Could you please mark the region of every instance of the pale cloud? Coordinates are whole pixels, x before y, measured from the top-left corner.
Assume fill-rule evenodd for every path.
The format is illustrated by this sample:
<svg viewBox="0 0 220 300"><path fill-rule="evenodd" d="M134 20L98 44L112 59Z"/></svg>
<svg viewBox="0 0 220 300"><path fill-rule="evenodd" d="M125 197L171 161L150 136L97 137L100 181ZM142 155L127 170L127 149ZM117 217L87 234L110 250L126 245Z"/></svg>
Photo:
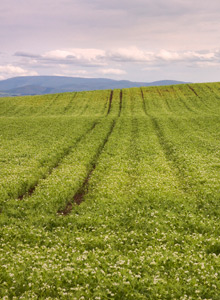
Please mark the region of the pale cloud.
<svg viewBox="0 0 220 300"><path fill-rule="evenodd" d="M161 62L186 62L213 61L220 60L220 51L218 50L212 51L208 50L204 51L171 51L163 49L159 51L148 51L134 47L130 47L128 48L123 48L106 50L100 49L82 49L78 48L65 50L54 50L45 53L41 55L27 54L25 59L29 59L30 64L34 63L34 64L38 63L39 64L53 63L63 67L70 64L80 64L85 66L98 65L107 65L113 62L122 64L130 62L135 63L155 64L156 65ZM17 52L16 51L15 56L24 58L26 54Z"/></svg>
<svg viewBox="0 0 220 300"><path fill-rule="evenodd" d="M110 75L108 74L115 75L122 75L126 74L126 71L120 69L116 69L111 68L107 69L101 69L96 72L106 75Z"/></svg>
<svg viewBox="0 0 220 300"><path fill-rule="evenodd" d="M50 51L42 55L43 58L48 59L67 59L84 60L90 62L96 61L101 58L105 55L105 51L98 49L86 49L77 48L73 49L63 50L58 50Z"/></svg>
<svg viewBox="0 0 220 300"><path fill-rule="evenodd" d="M74 70L70 68L70 70L66 65L65 68L61 67L61 71L62 73L61 72L62 76L66 75L64 76L71 76L69 77L74 76L74 77L77 76L88 76L90 73L88 71L84 70Z"/></svg>
<svg viewBox="0 0 220 300"><path fill-rule="evenodd" d="M56 76L64 77L62 76L66 77L64 76L71 77L75 77L80 78L78 77L83 78L93 78L93 76L89 76L86 74L71 73L70 74L58 73L54 73L51 75Z"/></svg>
<svg viewBox="0 0 220 300"><path fill-rule="evenodd" d="M26 64L44 66L56 65L60 66L69 65L77 65L94 67L99 66L105 66L106 62L102 59L106 58L106 54L104 50L99 49L83 48L85 49L79 48L75 48L71 49L57 49L46 52L40 55L32 54L33 53L17 52L13 56L22 58L25 65Z"/></svg>
<svg viewBox="0 0 220 300"><path fill-rule="evenodd" d="M200 68L208 68L206 67L211 68L209 67L213 68L217 68L218 67L219 69L220 65L220 61L218 62L202 61L201 62L197 62L197 63L196 65Z"/></svg>
<svg viewBox="0 0 220 300"><path fill-rule="evenodd" d="M135 47L129 47L127 48L121 48L109 51L108 53L107 51L107 56L111 59L117 61L128 61L145 62L149 62L153 60L154 60L154 53L152 52L144 51Z"/></svg>
<svg viewBox="0 0 220 300"><path fill-rule="evenodd" d="M74 74L82 76L80 75L82 75L86 76L87 74L88 76L89 72L85 70L74 70ZM70 75L70 72L69 73Z"/></svg>
<svg viewBox="0 0 220 300"><path fill-rule="evenodd" d="M38 58L41 57L37 54L27 52L21 51L16 51L14 54L14 56L22 57L26 57L34 59L34 58Z"/></svg>
<svg viewBox="0 0 220 300"><path fill-rule="evenodd" d="M219 58L219 54L217 50L216 52L199 53L193 52L187 52L185 55L186 58L190 57L195 58L197 58L201 60L211 60Z"/></svg>
<svg viewBox="0 0 220 300"><path fill-rule="evenodd" d="M178 52L172 51L162 50L155 56L159 59L161 59L169 62L170 61L208 61L215 60L219 58L219 52L217 51L212 52L214 51L198 52L192 51Z"/></svg>
<svg viewBox="0 0 220 300"><path fill-rule="evenodd" d="M1 0L0 13L0 41L1 45L0 60L0 66L13 66L1 76L22 76L26 74L38 74L42 75L61 74L69 76L86 76L91 77L105 75L112 78L116 78L145 81L149 79L149 81L167 78L187 81L202 80L208 81L212 79L216 80L220 79L220 71L217 67L220 63L219 41L220 37L220 1L216 0L203 1L189 0L103 0Z"/></svg>
<svg viewBox="0 0 220 300"><path fill-rule="evenodd" d="M174 61L179 62L193 63L197 63L201 61L210 61L216 62L220 60L220 55L219 51L211 51L209 50L197 52L195 51L186 51L176 52L164 50L162 50L155 56L159 59L161 59L168 62Z"/></svg>
<svg viewBox="0 0 220 300"><path fill-rule="evenodd" d="M162 49L164 50L162 50L157 54L156 55L157 59L159 60L161 59L167 61L171 61L180 60L184 58L178 53L176 52L172 52Z"/></svg>
<svg viewBox="0 0 220 300"><path fill-rule="evenodd" d="M1 79L4 79L12 77L21 76L33 76L38 75L38 73L34 71L32 71L26 70L20 67L11 65L9 64L10 65L6 65L0 66L0 75Z"/></svg>
<svg viewBox="0 0 220 300"><path fill-rule="evenodd" d="M34 68L41 74L49 75L47 69L52 74L57 74L65 76L84 77L102 77L103 75L113 79L115 78L135 80L139 73L139 81L146 81L145 76L146 73L148 77L155 73L164 74L165 77L154 78L157 80L166 78L189 81L194 81L195 76L191 79L184 78L180 77L180 69L184 70L184 74L187 74L187 68L190 75L196 70L205 70L209 67L209 78L210 76L210 68L213 67L218 72L216 66L220 66L220 51L217 49L213 50L193 51L174 51L163 49L156 51L146 51L145 49L132 46L125 48L117 48L104 50L99 48L83 48L61 49L56 49L40 54L33 53L16 52L15 57L19 66L25 71L28 67L30 75ZM15 73L11 72L12 76L19 76L19 69L14 69ZM175 77L167 76L170 69ZM28 72L20 71L20 77ZM134 77L129 76L129 74L134 74ZM214 77L216 73L211 74ZM149 81L152 81L150 77ZM42 73L46 71L47 73Z"/></svg>

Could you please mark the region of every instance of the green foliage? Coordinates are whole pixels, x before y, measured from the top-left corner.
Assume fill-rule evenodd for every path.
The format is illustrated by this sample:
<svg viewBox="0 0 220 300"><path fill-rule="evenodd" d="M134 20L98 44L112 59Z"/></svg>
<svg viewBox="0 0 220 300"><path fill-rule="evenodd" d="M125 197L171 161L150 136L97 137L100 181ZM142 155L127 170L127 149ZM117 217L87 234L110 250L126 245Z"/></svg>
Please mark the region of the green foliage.
<svg viewBox="0 0 220 300"><path fill-rule="evenodd" d="M0 298L5 299L167 299L209 299L218 300L220 287L219 275L220 249L219 233L220 229L219 183L220 179L219 147L220 143L220 84L204 84L186 85L101 91L0 99L1 116L0 121L1 134L0 163ZM83 202L77 205L76 196Z"/></svg>

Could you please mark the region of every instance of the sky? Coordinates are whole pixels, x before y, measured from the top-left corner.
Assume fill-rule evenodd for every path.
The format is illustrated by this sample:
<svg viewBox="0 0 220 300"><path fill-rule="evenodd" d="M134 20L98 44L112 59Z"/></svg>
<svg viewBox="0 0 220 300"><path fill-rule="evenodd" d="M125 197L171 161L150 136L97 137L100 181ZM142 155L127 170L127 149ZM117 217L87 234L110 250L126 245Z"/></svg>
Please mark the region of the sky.
<svg viewBox="0 0 220 300"><path fill-rule="evenodd" d="M18 76L37 75L51 75L81 77L123 79L135 81L148 82L159 80L177 80L195 82L205 82L220 81L220 0L214 0L118 0L1 0L0 11L0 80Z"/></svg>

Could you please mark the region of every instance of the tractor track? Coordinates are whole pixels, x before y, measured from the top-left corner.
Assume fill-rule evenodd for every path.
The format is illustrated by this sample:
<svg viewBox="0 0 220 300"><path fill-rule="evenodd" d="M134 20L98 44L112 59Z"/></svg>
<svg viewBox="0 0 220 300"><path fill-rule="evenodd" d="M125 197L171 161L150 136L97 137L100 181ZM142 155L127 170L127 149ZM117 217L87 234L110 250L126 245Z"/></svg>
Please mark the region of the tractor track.
<svg viewBox="0 0 220 300"><path fill-rule="evenodd" d="M76 98L77 94L77 92L75 92L71 98L69 102L66 107L65 107L63 112L65 113L71 108L73 100Z"/></svg>
<svg viewBox="0 0 220 300"><path fill-rule="evenodd" d="M194 91L193 87L188 84L187 85L188 87L198 98L199 96L195 90Z"/></svg>
<svg viewBox="0 0 220 300"><path fill-rule="evenodd" d="M169 142L165 137L162 129L157 119L145 110L146 115L150 120L153 127L159 143L162 150L164 154L166 159L170 166L172 170L173 175L175 176L178 183L179 183L179 187L184 193L191 194L187 186L187 182L186 182L184 173L181 169L177 163L178 157L176 157L172 146ZM145 104L143 90L142 92L142 96L143 104L144 102Z"/></svg>
<svg viewBox="0 0 220 300"><path fill-rule="evenodd" d="M120 92L120 102L118 115L113 121L109 131L108 132L102 144L99 148L97 152L92 161L92 165L85 178L81 186L78 190L74 195L72 199L72 201L68 201L64 209L60 210L57 211L58 214L65 216L70 214L72 210L74 205L79 205L84 201L85 197L88 192L88 188L90 179L93 173L96 168L99 158L101 155L105 146L109 140L110 137L115 127L117 121L121 114L122 106L122 89ZM108 115L111 109L111 107L113 96L113 91L111 91L109 103L109 107L107 115Z"/></svg>
<svg viewBox="0 0 220 300"><path fill-rule="evenodd" d="M51 99L50 103L48 103L48 104L42 112L39 113L43 115L44 115L56 101L61 95L62 94L57 94L56 96Z"/></svg>
<svg viewBox="0 0 220 300"><path fill-rule="evenodd" d="M110 113L111 109L112 102L113 98L113 90L111 90L109 101L108 112L107 110L107 115Z"/></svg>
<svg viewBox="0 0 220 300"><path fill-rule="evenodd" d="M62 157L59 158L54 165L50 167L45 177L45 174L39 178L33 186L32 186L24 193L18 196L19 201L20 200L23 200L24 198L29 197L33 194L39 184L39 182L41 179L45 179L49 177L54 170L61 164L63 160L77 145L81 140L95 128L98 123L98 120L96 120L93 124L91 128L90 128L76 140L74 144L65 149L63 154Z"/></svg>
<svg viewBox="0 0 220 300"><path fill-rule="evenodd" d="M92 161L92 165L80 188L78 190L73 197L71 201L68 202L63 210L60 210L57 212L58 214L67 215L71 212L74 204L80 205L84 200L84 198L88 191L89 180L93 173L96 168L99 158L102 153L104 148L110 137L112 133L116 123L116 119L115 119L112 124L112 125L103 142L100 146Z"/></svg>
<svg viewBox="0 0 220 300"><path fill-rule="evenodd" d="M121 88L120 93L120 99L119 110L118 117L122 116L121 115L122 108L122 104L123 92Z"/></svg>

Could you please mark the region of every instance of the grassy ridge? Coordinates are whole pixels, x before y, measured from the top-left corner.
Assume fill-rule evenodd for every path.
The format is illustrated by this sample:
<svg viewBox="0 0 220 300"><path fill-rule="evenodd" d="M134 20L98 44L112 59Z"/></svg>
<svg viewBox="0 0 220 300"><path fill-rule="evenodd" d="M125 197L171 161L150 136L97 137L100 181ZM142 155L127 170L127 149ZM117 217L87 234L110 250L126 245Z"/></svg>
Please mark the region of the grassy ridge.
<svg viewBox="0 0 220 300"><path fill-rule="evenodd" d="M219 149L220 143L220 83L201 84L100 91L16 98L0 98L1 157L0 166L1 173L0 194L0 296L5 299L181 299L219 299L220 285L219 281L220 245L219 237L220 223L219 189L220 173ZM82 203L77 205L78 198Z"/></svg>

